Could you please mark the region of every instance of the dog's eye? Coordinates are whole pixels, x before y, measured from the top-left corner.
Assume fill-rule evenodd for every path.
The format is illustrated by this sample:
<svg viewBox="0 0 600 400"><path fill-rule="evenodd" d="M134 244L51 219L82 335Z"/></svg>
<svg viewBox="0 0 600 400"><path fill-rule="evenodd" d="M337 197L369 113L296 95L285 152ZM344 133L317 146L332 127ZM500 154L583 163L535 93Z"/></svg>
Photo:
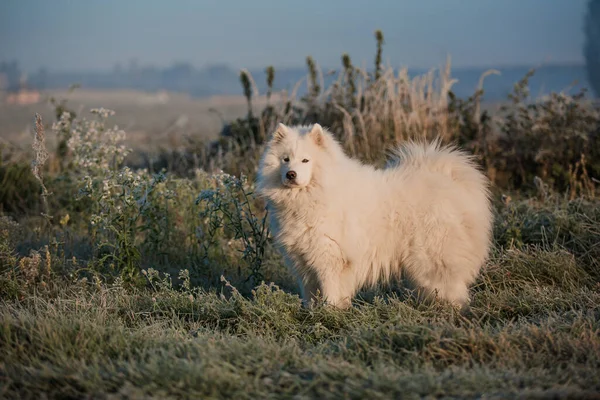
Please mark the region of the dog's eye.
<svg viewBox="0 0 600 400"><path fill-rule="evenodd" d="M288 162L290 161L289 157L286 157L282 160L287 163Z"/></svg>
<svg viewBox="0 0 600 400"><path fill-rule="evenodd" d="M308 159L304 159L303 158L302 163L307 163L310 161Z"/></svg>

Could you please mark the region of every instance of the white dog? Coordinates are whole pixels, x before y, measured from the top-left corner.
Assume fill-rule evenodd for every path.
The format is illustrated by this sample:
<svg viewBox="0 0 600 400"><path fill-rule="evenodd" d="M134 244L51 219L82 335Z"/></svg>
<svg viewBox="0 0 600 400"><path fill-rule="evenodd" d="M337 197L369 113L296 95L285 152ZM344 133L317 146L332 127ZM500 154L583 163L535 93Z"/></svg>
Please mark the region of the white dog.
<svg viewBox="0 0 600 400"><path fill-rule="evenodd" d="M279 124L268 144L260 164L257 183L258 193L266 198L271 217L271 229L285 256L286 262L299 281L303 300L308 301L319 292L329 303L342 308L350 306L352 298L360 288L404 274L426 292L459 306L469 302L468 286L474 281L488 254L491 241L492 214L489 197L488 180L477 168L469 156L453 148L440 146L438 142L427 144L408 143L396 149L386 168L378 170L349 158L330 133L319 125L290 127Z"/></svg>

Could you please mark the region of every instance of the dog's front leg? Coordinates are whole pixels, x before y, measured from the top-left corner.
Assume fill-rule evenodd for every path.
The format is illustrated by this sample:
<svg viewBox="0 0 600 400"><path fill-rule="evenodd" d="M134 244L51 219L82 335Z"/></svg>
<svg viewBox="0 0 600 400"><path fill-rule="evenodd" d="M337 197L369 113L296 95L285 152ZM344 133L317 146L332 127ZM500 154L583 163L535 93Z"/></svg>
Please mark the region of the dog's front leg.
<svg viewBox="0 0 600 400"><path fill-rule="evenodd" d="M312 274L307 275L298 280L300 286L302 302L305 307L311 306L311 302L316 299L321 290L318 279Z"/></svg>
<svg viewBox="0 0 600 400"><path fill-rule="evenodd" d="M323 298L329 304L341 309L345 309L350 307L352 298L355 292L354 281L353 283L352 275L348 269L347 264L343 262L338 264L330 265L330 269L326 273L320 277L320 287Z"/></svg>
<svg viewBox="0 0 600 400"><path fill-rule="evenodd" d="M337 242L326 235L320 243L321 251L318 257L314 258L312 267L318 279L318 287L325 301L330 304L338 308L347 308L351 306L351 301L355 291L355 284L351 266L342 252Z"/></svg>
<svg viewBox="0 0 600 400"><path fill-rule="evenodd" d="M303 305L307 307L314 301L316 302L319 297L326 301L327 303L339 308L345 309L351 306L352 290L345 288L340 284L340 280L335 277L322 277L319 279L304 279L299 282L301 287L302 301Z"/></svg>

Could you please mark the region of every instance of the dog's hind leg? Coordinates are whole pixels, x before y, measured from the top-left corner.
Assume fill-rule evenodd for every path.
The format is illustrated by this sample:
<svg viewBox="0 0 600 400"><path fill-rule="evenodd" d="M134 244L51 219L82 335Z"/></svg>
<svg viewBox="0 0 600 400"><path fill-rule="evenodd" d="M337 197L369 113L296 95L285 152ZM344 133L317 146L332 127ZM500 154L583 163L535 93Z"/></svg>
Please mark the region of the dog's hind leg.
<svg viewBox="0 0 600 400"><path fill-rule="evenodd" d="M437 299L444 300L449 302L456 306L462 307L469 302L469 294L468 285L471 279L471 275L461 262L457 263L453 260L430 257L412 257L410 264L406 265L406 271L409 275L410 279L417 288L418 298L422 301L428 302Z"/></svg>
<svg viewBox="0 0 600 400"><path fill-rule="evenodd" d="M474 279L477 269L476 260L472 260L467 257L463 257L455 251L449 254L442 260L431 259L428 263L422 265L422 269L425 273L419 275L416 283L424 289L424 293L427 297L435 295L438 299L447 301L458 307L466 306L470 302L469 293L469 285Z"/></svg>

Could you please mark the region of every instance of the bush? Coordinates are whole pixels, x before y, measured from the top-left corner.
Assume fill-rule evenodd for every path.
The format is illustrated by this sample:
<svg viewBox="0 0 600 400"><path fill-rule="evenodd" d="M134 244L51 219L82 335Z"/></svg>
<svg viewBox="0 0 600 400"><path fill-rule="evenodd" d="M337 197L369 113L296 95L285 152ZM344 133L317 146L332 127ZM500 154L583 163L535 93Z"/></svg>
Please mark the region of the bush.
<svg viewBox="0 0 600 400"><path fill-rule="evenodd" d="M308 124L317 122L331 130L351 156L382 166L386 152L393 145L406 140L441 138L443 142L454 142L478 155L488 175L499 188L506 190L535 190L534 179L538 177L559 192L569 191L571 199L581 194L594 196L600 173L600 113L597 105L585 98L585 91L576 94L554 93L545 98L533 99L529 98L528 83L535 71L531 71L517 83L498 113L492 115L480 106L485 94L483 82L486 76L498 72L491 69L481 77L480 88L468 99L458 99L453 92L449 61L443 69L411 78L405 68L399 71L377 65L375 75L354 66L349 55L343 54L341 71L335 72L339 77L327 88L322 88L316 77L322 76L313 58L307 57L308 79L308 94L297 101L294 92L278 104L269 104L258 117L250 109L246 118L241 118L224 127L221 139L211 144L211 151L204 165L217 154L231 154L231 158L220 155L217 167L223 170L249 174L251 179L265 139L277 123ZM244 71L242 82L249 106L253 93L252 78ZM376 33L378 46L377 59L381 58L382 33Z"/></svg>

